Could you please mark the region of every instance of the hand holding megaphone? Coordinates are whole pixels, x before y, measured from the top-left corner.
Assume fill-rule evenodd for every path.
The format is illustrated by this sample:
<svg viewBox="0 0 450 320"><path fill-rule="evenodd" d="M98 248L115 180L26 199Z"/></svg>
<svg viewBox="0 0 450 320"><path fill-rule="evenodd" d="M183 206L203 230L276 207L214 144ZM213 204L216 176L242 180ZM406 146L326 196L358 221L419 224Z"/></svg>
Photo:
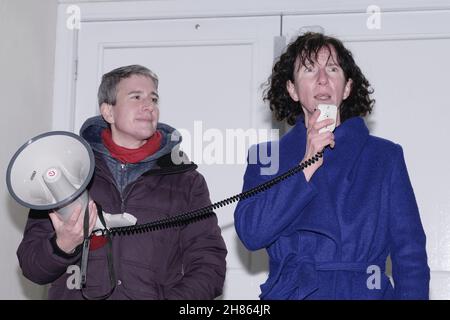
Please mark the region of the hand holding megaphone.
<svg viewBox="0 0 450 320"><path fill-rule="evenodd" d="M79 136L70 132L59 131L45 133L32 138L19 148L10 161L7 171L7 184L9 192L16 201L26 207L44 212L51 210L59 212L50 214L51 219L57 235L57 244L64 252L71 252L78 244L82 243L83 235L83 219L89 200L88 193L86 189L93 175L95 164L93 152L87 142ZM90 232L97 217L97 212L94 204L90 204ZM91 211L93 205L95 210Z"/></svg>
<svg viewBox="0 0 450 320"><path fill-rule="evenodd" d="M53 224L56 234L56 243L60 249L67 253L73 252L77 246L83 242L84 236L84 216L89 199L88 192L85 190L82 194L67 206L59 208L54 212L49 214ZM42 178L45 184L55 200L59 202L64 200L69 195L74 194L77 190L68 179L63 171L57 166L53 166L44 171ZM91 233L97 218L97 213L95 203L92 201L89 202L89 234Z"/></svg>
<svg viewBox="0 0 450 320"><path fill-rule="evenodd" d="M67 253L73 252L77 246L83 243L84 237L84 231L83 227L84 219L84 211L81 203L74 203L76 204L69 206L73 208L73 212L70 213L67 218L63 216L58 212L51 212L49 215L54 227L56 235L56 243L61 250ZM97 221L97 208L93 200L91 200L88 205L89 213L89 235L92 231ZM68 210L66 206L65 210Z"/></svg>
<svg viewBox="0 0 450 320"><path fill-rule="evenodd" d="M60 131L54 131L41 134L29 140L19 148L10 161L8 166L6 180L8 189L11 195L17 202L26 207L43 212L54 211L58 212L50 215L57 234L57 244L64 251L69 252L81 242L79 238L82 234L83 220L89 200L87 189L94 173L95 163L93 151L87 142L79 136L70 132ZM132 225L136 224L136 218L128 213L115 214L103 213L107 228ZM89 207L90 217L90 231L92 231L92 219L95 224L95 229L101 229L105 227L97 217L96 207L93 203L93 208Z"/></svg>

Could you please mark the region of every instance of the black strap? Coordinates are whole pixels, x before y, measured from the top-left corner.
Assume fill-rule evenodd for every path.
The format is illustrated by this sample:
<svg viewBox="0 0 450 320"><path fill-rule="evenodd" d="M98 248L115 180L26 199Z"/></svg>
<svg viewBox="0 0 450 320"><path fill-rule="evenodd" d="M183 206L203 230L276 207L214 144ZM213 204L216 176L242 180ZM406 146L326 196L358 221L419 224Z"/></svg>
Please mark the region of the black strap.
<svg viewBox="0 0 450 320"><path fill-rule="evenodd" d="M103 211L101 205L97 204L97 210L98 216L101 222L106 229L106 231L104 235L106 237L107 243L107 259L110 278L110 282L112 290L111 293L114 291L116 284L116 278L113 261L112 248L112 241L110 233L108 228L107 228L105 220L103 215Z"/></svg>
<svg viewBox="0 0 450 320"><path fill-rule="evenodd" d="M89 234L89 211L87 207L85 214L83 227L84 235L83 250L81 264L81 292L84 298L90 300L101 300L106 299L111 296L114 291L116 287L116 278L114 268L113 258L112 251L112 240L108 229L105 222L101 205L96 203L97 211L99 218L106 230L102 235L106 237L107 243L107 251L106 249L107 256L108 268L110 279L110 285L111 289L104 295L95 297L91 297L84 292L84 288L86 287L87 277L87 266L89 253L90 241L91 237Z"/></svg>
<svg viewBox="0 0 450 320"><path fill-rule="evenodd" d="M90 244L89 221L89 205L87 205L84 214L83 228L84 238L82 249L81 268L80 267L81 271L80 270L81 276L81 288L84 288L86 286L87 276L87 267L88 259Z"/></svg>
<svg viewBox="0 0 450 320"><path fill-rule="evenodd" d="M98 217L104 228L107 229L107 226L104 218L102 209L101 205L96 203L97 209L97 211Z"/></svg>

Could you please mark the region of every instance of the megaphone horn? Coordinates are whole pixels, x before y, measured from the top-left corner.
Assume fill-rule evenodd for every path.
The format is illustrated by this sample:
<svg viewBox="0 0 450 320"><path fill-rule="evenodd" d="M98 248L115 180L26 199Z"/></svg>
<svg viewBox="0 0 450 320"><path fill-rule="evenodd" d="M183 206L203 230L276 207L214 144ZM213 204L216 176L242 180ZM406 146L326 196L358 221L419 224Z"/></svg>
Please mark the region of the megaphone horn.
<svg viewBox="0 0 450 320"><path fill-rule="evenodd" d="M56 210L62 215L63 219L67 219L73 211L75 204L81 204L83 211L86 207L89 199L86 189L93 175L95 164L92 150L86 141L79 136L70 132L62 131L53 131L41 134L29 140L16 151L8 166L6 179L8 191L16 201L27 208L39 210Z"/></svg>

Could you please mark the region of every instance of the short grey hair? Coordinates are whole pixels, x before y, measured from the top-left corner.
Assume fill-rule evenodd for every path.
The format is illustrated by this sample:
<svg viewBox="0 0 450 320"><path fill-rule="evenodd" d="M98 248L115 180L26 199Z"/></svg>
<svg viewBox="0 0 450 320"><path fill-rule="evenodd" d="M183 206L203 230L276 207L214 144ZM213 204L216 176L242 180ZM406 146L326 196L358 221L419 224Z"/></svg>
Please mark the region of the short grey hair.
<svg viewBox="0 0 450 320"><path fill-rule="evenodd" d="M147 68L143 66L139 65L129 65L127 66L119 67L107 73L102 76L102 80L98 90L98 103L100 107L104 103L112 105L116 105L117 84L123 79L128 78L134 75L141 75L152 79L155 85L156 89L158 88L158 76L154 72Z"/></svg>

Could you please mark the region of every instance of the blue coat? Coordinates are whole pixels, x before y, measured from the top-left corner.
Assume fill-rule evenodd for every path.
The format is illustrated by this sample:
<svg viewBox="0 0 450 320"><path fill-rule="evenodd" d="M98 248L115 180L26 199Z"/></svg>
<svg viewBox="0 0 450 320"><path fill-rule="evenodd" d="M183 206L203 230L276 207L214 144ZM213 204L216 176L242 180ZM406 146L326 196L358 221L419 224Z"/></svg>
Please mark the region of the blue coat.
<svg viewBox="0 0 450 320"><path fill-rule="evenodd" d="M261 299L427 299L429 291L429 270L425 245L426 240L414 194L407 171L401 147L389 141L370 135L362 118L356 117L343 122L334 132L336 144L335 149L325 149L323 164L308 183L301 172L293 176L264 192L239 202L235 212L235 226L240 239L249 250L267 249L270 261L269 279L261 286ZM298 164L304 156L306 143L306 129L301 116L295 126L279 142L279 175ZM247 190L274 177L260 174L262 163L249 164L245 173L243 190ZM393 287L384 271L388 254L392 261ZM275 141L263 147L274 150Z"/></svg>

